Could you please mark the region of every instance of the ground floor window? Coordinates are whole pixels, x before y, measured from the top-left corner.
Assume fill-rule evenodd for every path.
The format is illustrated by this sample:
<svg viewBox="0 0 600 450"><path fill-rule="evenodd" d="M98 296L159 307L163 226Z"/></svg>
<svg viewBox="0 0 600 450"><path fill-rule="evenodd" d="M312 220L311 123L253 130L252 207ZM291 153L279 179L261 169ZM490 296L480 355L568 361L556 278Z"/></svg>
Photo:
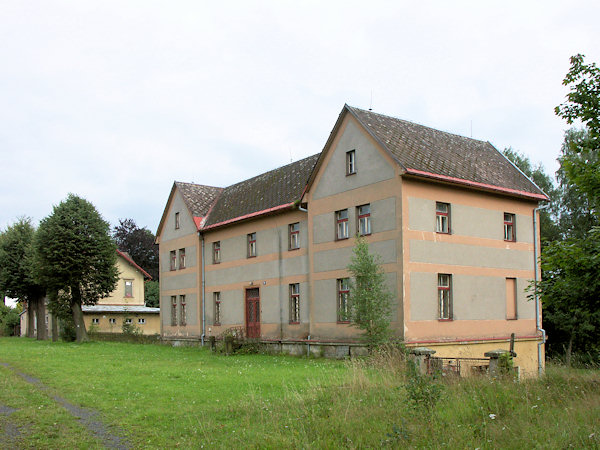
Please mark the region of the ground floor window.
<svg viewBox="0 0 600 450"><path fill-rule="evenodd" d="M171 296L171 326L176 326L177 324L177 296Z"/></svg>
<svg viewBox="0 0 600 450"><path fill-rule="evenodd" d="M146 322L145 318L139 318L138 320L138 324L145 324Z"/></svg>
<svg viewBox="0 0 600 450"><path fill-rule="evenodd" d="M438 274L438 291L439 313L439 319L444 320L452 320L452 299L451 284L452 276L449 274Z"/></svg>
<svg viewBox="0 0 600 450"><path fill-rule="evenodd" d="M350 319L349 302L349 279L347 278L337 279L337 321L341 323L348 323Z"/></svg>
<svg viewBox="0 0 600 450"><path fill-rule="evenodd" d="M113 325L116 324L116 319L114 318L109 318L109 324Z"/></svg>
<svg viewBox="0 0 600 450"><path fill-rule="evenodd" d="M92 318L92 324L96 325L99 324L99 319L97 318Z"/></svg>
<svg viewBox="0 0 600 450"><path fill-rule="evenodd" d="M181 295L179 296L180 304L180 325L182 326L186 326L186 297L185 295Z"/></svg>
<svg viewBox="0 0 600 450"><path fill-rule="evenodd" d="M290 312L289 323L300 323L300 296L299 283L289 284L290 298Z"/></svg>
<svg viewBox="0 0 600 450"><path fill-rule="evenodd" d="M214 292L213 294L214 306L214 320L213 324L216 325L220 325L221 321L221 293L219 292Z"/></svg>

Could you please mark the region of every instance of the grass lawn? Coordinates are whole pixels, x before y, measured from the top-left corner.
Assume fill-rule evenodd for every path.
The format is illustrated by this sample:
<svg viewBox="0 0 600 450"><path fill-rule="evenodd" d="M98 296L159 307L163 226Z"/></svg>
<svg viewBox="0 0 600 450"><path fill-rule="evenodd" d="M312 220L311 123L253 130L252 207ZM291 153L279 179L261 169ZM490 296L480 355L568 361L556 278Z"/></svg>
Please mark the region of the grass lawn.
<svg viewBox="0 0 600 450"><path fill-rule="evenodd" d="M203 349L105 342L82 344L40 342L24 338L0 338L0 361L41 380L50 392L42 392L7 368L0 366L0 407L16 409L14 413L0 416L0 431L11 421L22 427L19 445L25 448L94 448L102 445L49 396L57 395L74 404L99 411L104 422L117 428L133 447L232 448L264 448L287 447L310 448L365 447L494 448L562 448L570 446L596 448L600 445L600 375L598 371L579 371L549 366L545 378L520 382L491 380L487 378L429 383L412 389L400 362L381 358L374 362L315 359L260 355L220 356ZM424 406L438 391L441 399L430 408Z"/></svg>

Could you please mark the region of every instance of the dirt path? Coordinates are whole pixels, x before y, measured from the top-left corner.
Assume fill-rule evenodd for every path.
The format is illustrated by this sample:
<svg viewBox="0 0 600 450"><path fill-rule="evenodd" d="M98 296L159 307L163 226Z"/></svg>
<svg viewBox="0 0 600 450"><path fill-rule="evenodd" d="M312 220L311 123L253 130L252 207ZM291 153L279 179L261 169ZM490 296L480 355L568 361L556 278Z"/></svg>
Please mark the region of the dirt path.
<svg viewBox="0 0 600 450"><path fill-rule="evenodd" d="M102 421L98 419L99 412L92 409L79 407L69 402L63 398L52 394L49 388L42 383L39 379L32 377L19 371L5 363L0 363L3 366L9 369L47 395L62 406L96 437L100 440L105 447L113 449L127 449L131 448L124 438L113 433ZM7 408L0 405L0 413L9 414L15 411L11 408ZM12 433L13 437L18 437L18 432L16 428L9 427L5 432Z"/></svg>

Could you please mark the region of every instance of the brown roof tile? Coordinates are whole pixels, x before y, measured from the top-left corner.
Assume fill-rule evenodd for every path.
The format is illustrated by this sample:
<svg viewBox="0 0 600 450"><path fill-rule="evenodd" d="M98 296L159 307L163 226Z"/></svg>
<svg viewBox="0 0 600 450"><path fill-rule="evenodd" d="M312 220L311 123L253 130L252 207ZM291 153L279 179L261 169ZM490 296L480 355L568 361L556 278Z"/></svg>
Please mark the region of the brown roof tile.
<svg viewBox="0 0 600 450"><path fill-rule="evenodd" d="M452 179L463 180L475 184L486 185L538 195L544 195L542 191L496 149L490 143L445 132L403 120L352 107L346 105L347 109L396 160L409 173L417 174L421 172L439 175Z"/></svg>
<svg viewBox="0 0 600 450"><path fill-rule="evenodd" d="M182 182L175 182L175 184L179 190L187 206L194 217L205 217L218 196L223 190L223 188L209 186Z"/></svg>
<svg viewBox="0 0 600 450"><path fill-rule="evenodd" d="M211 211L204 227L210 227L237 219L263 212L292 203L300 199L319 155L317 154L225 188Z"/></svg>

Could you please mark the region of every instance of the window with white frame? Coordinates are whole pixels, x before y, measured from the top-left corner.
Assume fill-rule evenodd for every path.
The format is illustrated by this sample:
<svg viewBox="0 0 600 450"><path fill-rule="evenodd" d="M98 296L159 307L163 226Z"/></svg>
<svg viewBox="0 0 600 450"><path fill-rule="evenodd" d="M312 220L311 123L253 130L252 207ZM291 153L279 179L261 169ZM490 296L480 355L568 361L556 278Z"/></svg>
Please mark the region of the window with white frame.
<svg viewBox="0 0 600 450"><path fill-rule="evenodd" d="M125 324L132 324L132 319L130 318L126 318L125 320Z"/></svg>
<svg viewBox="0 0 600 450"><path fill-rule="evenodd" d="M92 324L97 325L99 324L99 318L92 318Z"/></svg>
<svg viewBox="0 0 600 450"><path fill-rule="evenodd" d="M348 323L350 319L349 300L349 278L344 278L340 279L337 279L337 321L340 323Z"/></svg>
<svg viewBox="0 0 600 450"><path fill-rule="evenodd" d="M436 232L450 234L450 204L448 203L436 202Z"/></svg>
<svg viewBox="0 0 600 450"><path fill-rule="evenodd" d="M299 223L293 223L289 225L289 248L290 250L297 249L300 247L299 236Z"/></svg>
<svg viewBox="0 0 600 450"><path fill-rule="evenodd" d="M292 324L296 324L300 322L300 292L299 283L289 284L290 301L289 304L289 314L290 312L289 322Z"/></svg>
<svg viewBox="0 0 600 450"><path fill-rule="evenodd" d="M213 264L219 264L221 261L221 246L220 241L215 241L217 242L213 242Z"/></svg>
<svg viewBox="0 0 600 450"><path fill-rule="evenodd" d="M172 251L170 251L170 269L171 271L175 271L177 267L176 266L177 262L177 258L176 251L174 250Z"/></svg>
<svg viewBox="0 0 600 450"><path fill-rule="evenodd" d="M171 295L171 326L176 326L177 324L177 296L173 295L172 297Z"/></svg>
<svg viewBox="0 0 600 450"><path fill-rule="evenodd" d="M109 318L109 324L114 325L116 324L116 319L114 318Z"/></svg>
<svg viewBox="0 0 600 450"><path fill-rule="evenodd" d="M216 325L220 325L221 323L221 293L219 292L214 292L213 294L214 308L214 320L213 324Z"/></svg>
<svg viewBox="0 0 600 450"><path fill-rule="evenodd" d="M355 150L351 150L351 151L346 152L346 175L351 175L356 173L356 154Z"/></svg>
<svg viewBox="0 0 600 450"><path fill-rule="evenodd" d="M335 212L336 224L336 240L346 239L349 237L348 216L348 209L343 209L345 210L340 210Z"/></svg>
<svg viewBox="0 0 600 450"><path fill-rule="evenodd" d="M256 247L256 233L249 233L247 236L247 256L248 258L257 256Z"/></svg>
<svg viewBox="0 0 600 450"><path fill-rule="evenodd" d="M516 241L515 226L515 215L510 213L504 213L504 241Z"/></svg>
<svg viewBox="0 0 600 450"><path fill-rule="evenodd" d="M144 318L138 318L138 324L141 324L142 325L146 323L146 319Z"/></svg>
<svg viewBox="0 0 600 450"><path fill-rule="evenodd" d="M359 235L363 236L371 234L371 215L370 204L365 205L357 207L358 229Z"/></svg>
<svg viewBox="0 0 600 450"><path fill-rule="evenodd" d="M131 298L132 296L133 298L133 280L124 280L125 286L125 297Z"/></svg>
<svg viewBox="0 0 600 450"><path fill-rule="evenodd" d="M179 248L179 269L184 269L186 266L186 261L185 248L181 248L180 250Z"/></svg>
<svg viewBox="0 0 600 450"><path fill-rule="evenodd" d="M444 320L452 320L452 286L451 288L452 275L448 274L438 274L438 292L439 314L439 319Z"/></svg>

